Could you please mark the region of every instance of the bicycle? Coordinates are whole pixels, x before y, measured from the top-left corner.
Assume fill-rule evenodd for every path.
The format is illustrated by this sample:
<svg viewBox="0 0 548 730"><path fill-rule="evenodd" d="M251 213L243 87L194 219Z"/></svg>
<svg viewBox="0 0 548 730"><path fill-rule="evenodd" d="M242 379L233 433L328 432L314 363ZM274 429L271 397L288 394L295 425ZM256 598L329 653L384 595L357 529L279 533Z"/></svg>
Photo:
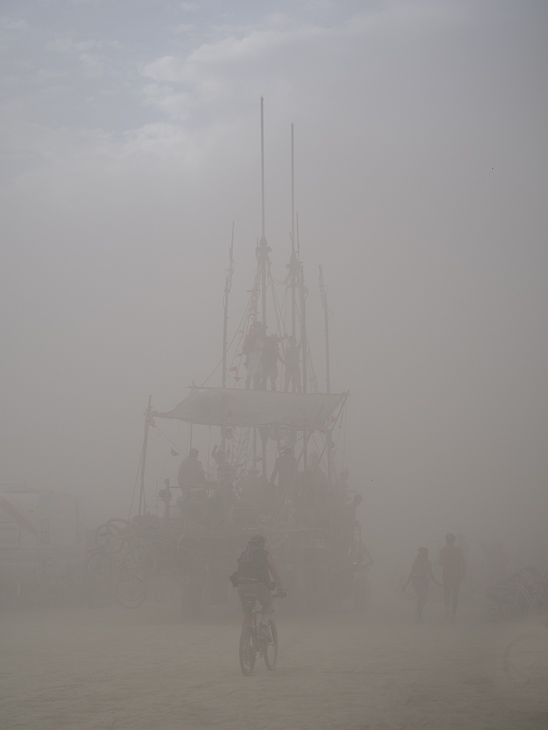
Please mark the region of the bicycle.
<svg viewBox="0 0 548 730"><path fill-rule="evenodd" d="M242 627L239 644L239 660L242 673L247 677L253 672L257 656L264 658L265 664L268 670L273 670L277 662L278 650L278 637L277 628L271 617L267 624L268 632L259 631L260 626L257 625L257 613L262 613L257 607L258 596L250 591L244 598L244 612L252 615L252 623L246 622ZM274 593L273 598L280 597Z"/></svg>

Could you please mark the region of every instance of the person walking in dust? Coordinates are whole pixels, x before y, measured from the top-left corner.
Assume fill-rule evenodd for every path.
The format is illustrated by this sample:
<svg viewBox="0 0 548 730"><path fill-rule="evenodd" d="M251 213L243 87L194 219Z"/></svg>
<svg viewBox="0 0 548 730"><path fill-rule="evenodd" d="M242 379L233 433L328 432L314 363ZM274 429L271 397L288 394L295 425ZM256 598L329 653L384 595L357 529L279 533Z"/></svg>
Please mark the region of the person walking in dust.
<svg viewBox="0 0 548 730"><path fill-rule="evenodd" d="M408 578L402 588L403 592L411 581L417 598L416 615L416 623L421 623L423 610L427 599L430 580L434 582L438 585L441 585L433 575L432 564L428 557L428 549L424 547L419 547L417 556L414 561Z"/></svg>
<svg viewBox="0 0 548 730"><path fill-rule="evenodd" d="M449 532L446 536L446 545L441 548L439 556L439 564L442 570L442 576L445 611L445 617L454 623L458 602L458 596L460 585L464 577L466 568L464 555L462 549L456 545L456 536Z"/></svg>

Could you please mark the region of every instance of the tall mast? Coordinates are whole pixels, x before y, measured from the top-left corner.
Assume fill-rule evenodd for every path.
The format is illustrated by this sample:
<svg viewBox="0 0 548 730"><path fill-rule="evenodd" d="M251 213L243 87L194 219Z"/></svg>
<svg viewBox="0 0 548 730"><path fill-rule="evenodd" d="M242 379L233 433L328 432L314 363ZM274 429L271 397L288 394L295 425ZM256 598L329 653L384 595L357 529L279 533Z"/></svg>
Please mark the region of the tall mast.
<svg viewBox="0 0 548 730"><path fill-rule="evenodd" d="M291 238L293 244L295 240L295 201L294 178L294 125L292 122L291 127Z"/></svg>
<svg viewBox="0 0 548 730"><path fill-rule="evenodd" d="M304 281L304 268L302 262L299 262L299 284L301 304L301 330L302 368L302 392L306 394L307 390L307 341L306 318L306 291ZM307 471L308 455L308 440L312 432L303 431L303 470ZM299 220L297 215L296 221L297 227L297 252L300 252Z"/></svg>
<svg viewBox="0 0 548 730"><path fill-rule="evenodd" d="M296 289L299 271L297 259L295 251L295 200L294 177L294 124L291 124L291 235L292 251L289 269L291 279L292 299L292 306L291 310L292 316L292 335L295 339L296 344ZM296 386L294 377L292 380L292 389L295 393Z"/></svg>
<svg viewBox="0 0 548 730"><path fill-rule="evenodd" d="M261 96L260 104L261 112L261 199L262 221L262 230L258 253L258 261L261 278L261 318L266 329L267 322L266 299L266 272L269 250L265 233L265 173L264 150L264 100Z"/></svg>
<svg viewBox="0 0 548 730"><path fill-rule="evenodd" d="M228 330L228 312L229 296L232 284L232 277L234 269L233 253L234 235L234 221L232 227L231 243L229 251L229 265L225 279L224 300L223 342L222 375L222 388L226 389L227 367L227 352ZM226 428L221 428L221 449L224 453L225 447L225 434Z"/></svg>
<svg viewBox="0 0 548 730"><path fill-rule="evenodd" d="M329 314L327 298L327 290L324 282L322 264L319 267L319 281L322 305L324 312L325 351L326 363L326 391L329 395L331 391L330 378L330 358L329 335ZM332 448L332 426L326 435L327 443L327 474L329 489L331 489L333 480Z"/></svg>
<svg viewBox="0 0 548 730"><path fill-rule="evenodd" d="M262 229L260 242L256 252L257 253L258 271L260 272L261 304L261 317L263 325L263 336L266 331L267 321L267 267L269 263L269 259L268 254L271 249L268 245L266 237L265 214L265 175L264 152L264 100L262 96L260 101L261 115L261 199L262 221ZM267 451L268 429L261 428L259 431L261 437L262 447L262 476L266 481L267 467ZM254 432L254 444L257 437Z"/></svg>
<svg viewBox="0 0 548 730"><path fill-rule="evenodd" d="M226 388L227 360L227 344L228 322L228 309L229 295L232 283L232 277L234 269L233 255L234 233L234 223L233 221L232 228L231 243L229 251L229 267L226 274L224 296L224 311L223 334L223 352L222 375L222 388Z"/></svg>
<svg viewBox="0 0 548 730"><path fill-rule="evenodd" d="M307 393L307 341L306 318L306 289L304 281L304 269L301 261L299 263L299 284L301 303L301 338L302 360L303 369L302 374L302 383L303 393ZM297 255L300 248L299 237L299 221L297 215Z"/></svg>
<svg viewBox="0 0 548 730"><path fill-rule="evenodd" d="M261 235L263 239L265 236L265 183L264 160L264 99L262 96L260 100L261 136L261 199L262 221L262 230Z"/></svg>
<svg viewBox="0 0 548 730"><path fill-rule="evenodd" d="M319 267L319 282L322 305L324 312L325 351L326 353L326 391L329 395L331 391L330 382L330 360L329 337L329 330L328 326L329 320L329 313L327 299L327 292L323 277L323 272L321 264Z"/></svg>

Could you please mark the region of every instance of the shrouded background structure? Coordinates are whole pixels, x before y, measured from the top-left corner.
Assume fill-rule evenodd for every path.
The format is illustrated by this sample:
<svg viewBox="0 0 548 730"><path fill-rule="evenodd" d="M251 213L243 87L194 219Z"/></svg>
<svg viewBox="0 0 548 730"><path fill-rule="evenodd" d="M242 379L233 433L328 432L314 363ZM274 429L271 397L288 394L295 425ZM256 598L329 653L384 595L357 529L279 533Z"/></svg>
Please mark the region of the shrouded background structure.
<svg viewBox="0 0 548 730"><path fill-rule="evenodd" d="M161 2L149 0L4 0L0 13L2 156L1 182L2 414L0 479L83 494L91 521L127 512L134 486L148 394L157 410L168 411L209 374L221 356L223 286L233 220L235 224L235 269L230 322L235 326L251 285L256 241L261 232L259 96L265 96L266 231L276 276L283 279L290 250L290 123L296 124L296 195L301 249L309 289L310 333L321 381L323 348L317 269L322 264L332 311L332 390L350 390L345 458L354 488L365 495L363 521L373 546L392 539L413 546L450 529L465 532L473 540L535 541L545 532L548 410L547 271L547 102L546 93L548 9L545 2L418 2Z"/></svg>

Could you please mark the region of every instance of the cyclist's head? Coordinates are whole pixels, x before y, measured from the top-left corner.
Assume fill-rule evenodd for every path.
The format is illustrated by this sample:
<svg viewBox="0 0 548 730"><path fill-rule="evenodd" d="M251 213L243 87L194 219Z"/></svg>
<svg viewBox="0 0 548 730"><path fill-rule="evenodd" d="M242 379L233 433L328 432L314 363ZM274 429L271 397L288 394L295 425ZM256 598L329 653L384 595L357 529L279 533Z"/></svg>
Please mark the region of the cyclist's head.
<svg viewBox="0 0 548 730"><path fill-rule="evenodd" d="M266 543L266 539L263 535L257 534L256 534L249 539L248 544L251 546L262 547L263 549Z"/></svg>
<svg viewBox="0 0 548 730"><path fill-rule="evenodd" d="M418 550L418 556L417 556L419 560L427 560L428 558L428 548L424 547L419 547Z"/></svg>
<svg viewBox="0 0 548 730"><path fill-rule="evenodd" d="M451 545L455 544L456 538L454 534L450 533L449 532L446 536L446 543L447 545Z"/></svg>

